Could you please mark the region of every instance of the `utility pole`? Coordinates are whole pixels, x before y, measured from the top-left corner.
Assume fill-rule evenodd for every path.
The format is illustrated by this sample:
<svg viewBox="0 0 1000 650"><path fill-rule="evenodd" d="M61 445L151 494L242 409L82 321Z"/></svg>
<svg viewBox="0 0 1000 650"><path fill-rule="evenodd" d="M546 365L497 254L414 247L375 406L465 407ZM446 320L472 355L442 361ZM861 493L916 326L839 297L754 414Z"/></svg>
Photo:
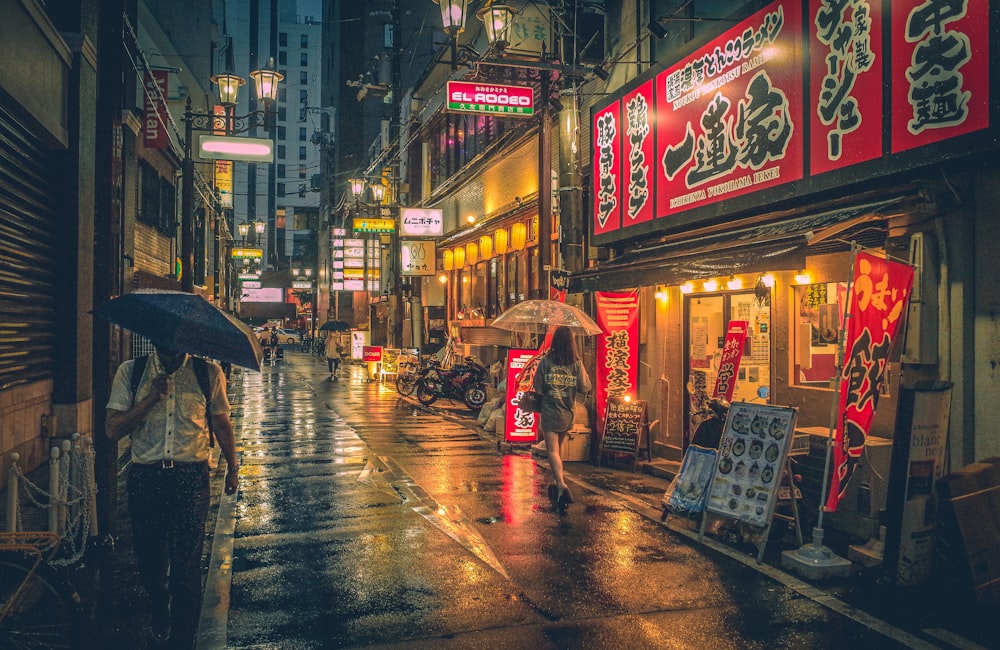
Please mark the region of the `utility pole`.
<svg viewBox="0 0 1000 650"><path fill-rule="evenodd" d="M547 272L551 267L552 203L551 129L549 115L550 71L541 70L540 96L538 138L538 205L539 209L538 246L537 282L538 288L537 299L545 299L549 298L548 276Z"/></svg>
<svg viewBox="0 0 1000 650"><path fill-rule="evenodd" d="M400 141L393 175L392 196L396 211L393 233L390 239L391 245L392 290L391 297L392 318L391 345L396 348L401 348L403 343L403 323L405 312L402 291L402 271L400 231L402 225L399 186L401 181L399 177L400 161L403 153ZM392 98L391 120L389 129L390 143L399 140L400 133L401 87L401 13L399 0L394 0L392 8Z"/></svg>

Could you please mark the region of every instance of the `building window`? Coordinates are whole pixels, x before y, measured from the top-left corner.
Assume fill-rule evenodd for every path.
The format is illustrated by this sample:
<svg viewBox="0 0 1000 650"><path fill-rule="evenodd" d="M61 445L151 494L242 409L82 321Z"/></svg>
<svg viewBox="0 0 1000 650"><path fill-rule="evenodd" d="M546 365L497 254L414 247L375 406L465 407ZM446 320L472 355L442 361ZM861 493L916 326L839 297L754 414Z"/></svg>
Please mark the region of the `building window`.
<svg viewBox="0 0 1000 650"><path fill-rule="evenodd" d="M304 146L300 146L299 149L299 160L306 160L307 156L306 152L307 148Z"/></svg>
<svg viewBox="0 0 1000 650"><path fill-rule="evenodd" d="M301 104L308 104L308 89L300 89L299 96Z"/></svg>
<svg viewBox="0 0 1000 650"><path fill-rule="evenodd" d="M138 220L165 234L171 234L175 227L175 191L173 185L161 178L154 168L145 162L141 162L139 175L140 187L140 202Z"/></svg>
<svg viewBox="0 0 1000 650"><path fill-rule="evenodd" d="M795 328L793 332L796 342L794 346L794 383L798 385L809 385L819 387L829 387L831 377L836 376L836 361L841 321L842 298L846 292L846 282L832 282L794 286Z"/></svg>
<svg viewBox="0 0 1000 650"><path fill-rule="evenodd" d="M303 33L300 38L300 42L301 48L307 48L308 46L308 34Z"/></svg>
<svg viewBox="0 0 1000 650"><path fill-rule="evenodd" d="M278 91L278 98L277 98L279 102L285 102L287 95L287 89L285 85L280 85Z"/></svg>
<svg viewBox="0 0 1000 650"><path fill-rule="evenodd" d="M277 158L280 159L284 159L286 156L286 146L284 145L277 145Z"/></svg>
<svg viewBox="0 0 1000 650"><path fill-rule="evenodd" d="M278 43L280 47L287 47L288 39L288 33L279 33L278 38Z"/></svg>
<svg viewBox="0 0 1000 650"><path fill-rule="evenodd" d="M280 178L284 178L286 174L286 165L284 164L278 164L277 167L277 177Z"/></svg>
<svg viewBox="0 0 1000 650"><path fill-rule="evenodd" d="M300 72L300 84L304 85L308 84L308 71L304 70L303 70L301 71Z"/></svg>
<svg viewBox="0 0 1000 650"><path fill-rule="evenodd" d="M306 165L300 165L299 167L299 171L298 175L300 179L305 179L306 177Z"/></svg>
<svg viewBox="0 0 1000 650"><path fill-rule="evenodd" d="M287 121L287 114L286 107L280 105L277 112L277 119L280 121Z"/></svg>
<svg viewBox="0 0 1000 650"><path fill-rule="evenodd" d="M454 175L466 165L505 135L511 127L506 126L505 121L490 116L450 114L442 120L436 132L427 139L430 145L431 175L431 184L433 188Z"/></svg>
<svg viewBox="0 0 1000 650"><path fill-rule="evenodd" d="M279 65L287 65L287 51L281 49L278 54L278 61Z"/></svg>
<svg viewBox="0 0 1000 650"><path fill-rule="evenodd" d="M285 184L283 183L277 183L276 186L276 196L280 197L284 197L285 195Z"/></svg>
<svg viewBox="0 0 1000 650"><path fill-rule="evenodd" d="M308 54L307 52L304 52L300 53L300 65L303 66L307 66L308 64Z"/></svg>
<svg viewBox="0 0 1000 650"><path fill-rule="evenodd" d="M299 138L298 136L299 141L306 141L307 139L307 129L304 127L300 127L299 130Z"/></svg>
<svg viewBox="0 0 1000 650"><path fill-rule="evenodd" d="M286 127L282 126L278 126L276 130L277 130L277 140L286 140Z"/></svg>

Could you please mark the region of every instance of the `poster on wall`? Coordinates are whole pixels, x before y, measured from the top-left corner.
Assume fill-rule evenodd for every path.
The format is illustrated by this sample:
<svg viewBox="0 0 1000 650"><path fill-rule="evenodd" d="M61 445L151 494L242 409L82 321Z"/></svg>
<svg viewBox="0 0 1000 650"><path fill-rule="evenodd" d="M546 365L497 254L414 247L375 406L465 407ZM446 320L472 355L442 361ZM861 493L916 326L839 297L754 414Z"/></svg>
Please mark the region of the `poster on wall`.
<svg viewBox="0 0 1000 650"><path fill-rule="evenodd" d="M894 0L891 4L892 109L891 150L895 153L974 132L989 127L990 99L989 95L990 19L991 3L978 0L958 0L940 3L923 0Z"/></svg>
<svg viewBox="0 0 1000 650"><path fill-rule="evenodd" d="M518 390L518 383L515 379L530 359L536 356L538 350L526 349L511 349L507 351L506 364L506 378L504 432L504 441L509 444L532 444L538 440L538 413L520 409L520 398L523 392Z"/></svg>
<svg viewBox="0 0 1000 650"><path fill-rule="evenodd" d="M813 174L823 173L880 157L882 153L883 131L883 51L882 46L883 24L882 3L868 0L842 3L825 0L809 0L809 64L810 68L809 117L811 130L810 143L810 169Z"/></svg>
<svg viewBox="0 0 1000 650"><path fill-rule="evenodd" d="M593 186L592 191L594 199L593 211L594 215L593 228L594 234L603 234L621 228L621 208L624 192L622 188L621 169L620 116L620 102L616 102L593 114Z"/></svg>
<svg viewBox="0 0 1000 650"><path fill-rule="evenodd" d="M668 217L687 210L801 179L804 174L803 74L802 3L798 0L779 0L762 10L655 76L657 129L656 154L657 168L656 217Z"/></svg>
<svg viewBox="0 0 1000 650"><path fill-rule="evenodd" d="M888 363L900 322L908 307L914 269L909 265L884 259L862 251L855 256L850 290L843 370L840 381L838 417L835 431L833 469L826 503L828 511L835 511L858 462L861 458L879 399L886 387Z"/></svg>
<svg viewBox="0 0 1000 650"><path fill-rule="evenodd" d="M653 121L653 81L649 80L623 97L624 115L623 113L625 150L622 154L622 162L624 169L622 176L627 185L623 194L623 227L652 220L653 216L653 190L654 156L652 127Z"/></svg>
<svg viewBox="0 0 1000 650"><path fill-rule="evenodd" d="M762 528L769 524L776 504L789 443L795 428L797 413L796 408L745 402L733 402L725 424L706 504L707 511Z"/></svg>
<svg viewBox="0 0 1000 650"><path fill-rule="evenodd" d="M595 293L597 322L603 331L597 337L596 382L596 396L597 422L603 427L608 400L612 398L635 397L638 383L638 348L639 344L638 317L639 308L638 291L625 292L599 292Z"/></svg>

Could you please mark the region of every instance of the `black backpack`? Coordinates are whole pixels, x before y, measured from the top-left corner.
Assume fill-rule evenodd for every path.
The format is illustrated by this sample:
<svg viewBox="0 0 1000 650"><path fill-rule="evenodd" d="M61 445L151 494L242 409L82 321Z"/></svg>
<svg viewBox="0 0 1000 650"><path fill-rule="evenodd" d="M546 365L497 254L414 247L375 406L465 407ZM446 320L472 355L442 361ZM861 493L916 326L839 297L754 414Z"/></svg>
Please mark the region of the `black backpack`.
<svg viewBox="0 0 1000 650"><path fill-rule="evenodd" d="M212 417L210 412L211 398L211 386L207 363L204 359L192 356L191 361L199 385L206 399L206 417L209 433L209 446L214 448L215 438L212 426ZM135 358L131 373L130 381L134 405L134 399L150 355L144 355Z"/></svg>

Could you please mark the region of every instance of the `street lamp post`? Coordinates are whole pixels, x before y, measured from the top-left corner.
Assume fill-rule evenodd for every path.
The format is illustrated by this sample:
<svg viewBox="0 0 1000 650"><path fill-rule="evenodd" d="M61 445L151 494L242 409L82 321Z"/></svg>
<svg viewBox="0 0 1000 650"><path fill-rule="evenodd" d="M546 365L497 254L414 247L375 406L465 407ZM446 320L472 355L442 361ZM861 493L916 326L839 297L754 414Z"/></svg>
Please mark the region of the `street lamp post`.
<svg viewBox="0 0 1000 650"><path fill-rule="evenodd" d="M185 127L184 158L182 164L181 268L181 287L183 291L194 292L194 162L192 156L192 144L194 131L223 132L229 135L243 133L259 126L269 128L271 115L270 109L277 97L278 86L284 75L270 69L260 69L249 74L255 83L258 97L264 105L264 111L255 111L240 117L233 116L233 110L237 102L239 87L247 83L242 78L229 72L212 76L211 81L217 84L220 104L225 108L225 115L218 116L192 110L191 97L187 99L184 116Z"/></svg>

